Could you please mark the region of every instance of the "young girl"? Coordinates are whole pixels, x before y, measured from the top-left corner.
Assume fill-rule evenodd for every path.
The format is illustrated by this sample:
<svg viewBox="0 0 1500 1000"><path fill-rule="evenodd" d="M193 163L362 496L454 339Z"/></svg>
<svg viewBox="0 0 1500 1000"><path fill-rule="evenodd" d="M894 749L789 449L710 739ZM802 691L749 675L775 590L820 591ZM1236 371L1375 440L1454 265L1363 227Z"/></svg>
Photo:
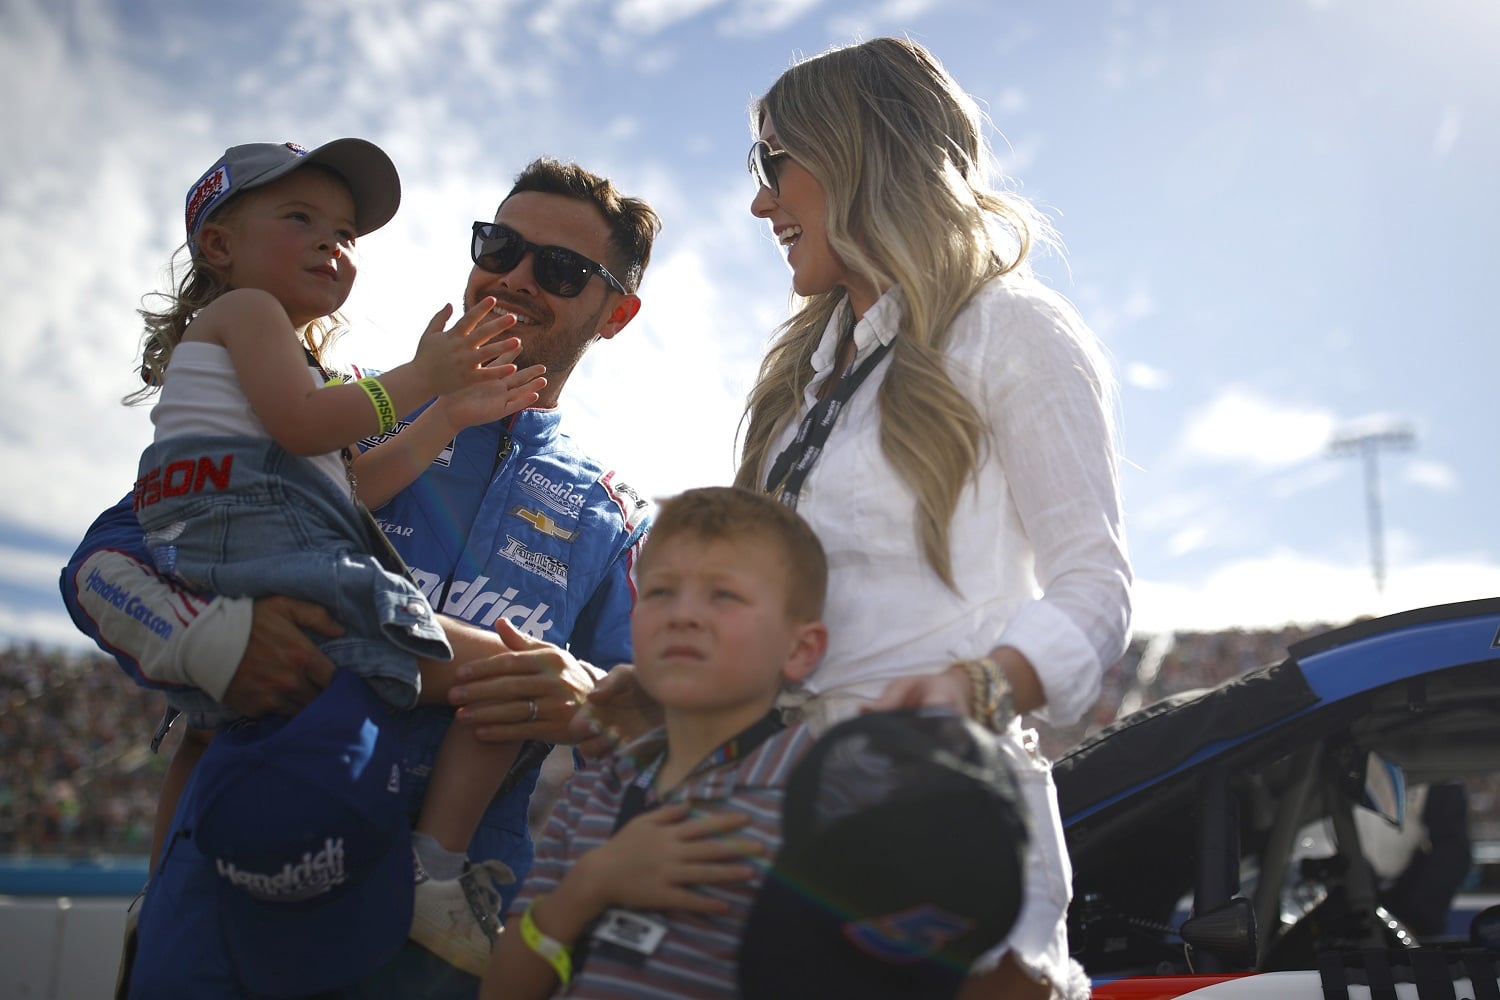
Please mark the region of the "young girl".
<svg viewBox="0 0 1500 1000"><path fill-rule="evenodd" d="M483 299L446 332L451 306L439 311L422 335L413 360L379 377L333 385L320 363L332 331L324 323L345 302L355 278L354 241L390 221L400 200L399 178L386 153L362 139L342 139L308 152L290 143L233 146L190 190L185 211L190 268L164 312L143 311L147 330L141 371L149 385L130 399L162 391L152 413L156 439L142 456L133 504L159 568L194 588L232 596L285 595L319 603L345 628L320 644L334 665L361 674L393 709L443 699L450 673L439 661L476 656L480 649L438 618L368 513L413 480L478 410L488 421L533 404L545 382L540 365L517 372L518 339L501 337L516 318L491 315L494 299ZM480 746L465 727L451 727L413 836L420 870L413 938L455 965L481 972L496 928L484 926L470 896L481 889L462 857L478 819L514 759L516 744ZM191 727L164 780L152 861L189 773L213 731L237 719L221 700L235 663L197 662L187 669L197 687L169 690L169 703ZM436 397L440 399L400 433L354 458L351 442L391 434L397 419ZM504 866L492 862L491 877L511 879ZM442 398L462 391L460 406Z"/></svg>

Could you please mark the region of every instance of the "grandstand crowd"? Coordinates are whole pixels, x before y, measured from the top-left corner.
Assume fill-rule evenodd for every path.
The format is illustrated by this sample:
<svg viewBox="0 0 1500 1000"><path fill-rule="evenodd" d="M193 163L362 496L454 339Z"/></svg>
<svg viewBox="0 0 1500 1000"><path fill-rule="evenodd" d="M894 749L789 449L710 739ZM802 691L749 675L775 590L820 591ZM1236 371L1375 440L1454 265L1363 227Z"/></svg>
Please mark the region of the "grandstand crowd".
<svg viewBox="0 0 1500 1000"><path fill-rule="evenodd" d="M136 686L110 659L100 654L15 645L0 649L0 854L136 854L148 851L158 786L172 749L169 738L157 755L148 747L165 707L161 694ZM1248 670L1281 661L1290 645L1332 626L1290 626L1276 630L1168 633L1136 638L1121 661L1105 674L1103 691L1092 714L1076 726L1054 730L1034 719L1044 753L1055 759L1083 738L1128 713L1174 693L1212 686ZM532 821L540 821L551 796L539 785ZM547 770L553 782L566 773L566 756L558 754L560 767ZM1494 812L1476 801L1476 814Z"/></svg>

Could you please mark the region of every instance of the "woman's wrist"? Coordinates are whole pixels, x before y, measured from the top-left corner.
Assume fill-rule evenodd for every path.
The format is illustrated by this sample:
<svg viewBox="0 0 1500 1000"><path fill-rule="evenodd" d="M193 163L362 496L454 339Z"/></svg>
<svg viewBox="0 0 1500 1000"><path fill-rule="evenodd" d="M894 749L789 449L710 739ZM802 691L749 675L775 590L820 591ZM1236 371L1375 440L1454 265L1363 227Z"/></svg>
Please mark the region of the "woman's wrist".
<svg viewBox="0 0 1500 1000"><path fill-rule="evenodd" d="M1019 715L1013 689L1008 676L990 652L978 658L961 661L954 665L964 676L967 682L967 693L970 716L993 731L1000 732L1008 728L1012 720Z"/></svg>

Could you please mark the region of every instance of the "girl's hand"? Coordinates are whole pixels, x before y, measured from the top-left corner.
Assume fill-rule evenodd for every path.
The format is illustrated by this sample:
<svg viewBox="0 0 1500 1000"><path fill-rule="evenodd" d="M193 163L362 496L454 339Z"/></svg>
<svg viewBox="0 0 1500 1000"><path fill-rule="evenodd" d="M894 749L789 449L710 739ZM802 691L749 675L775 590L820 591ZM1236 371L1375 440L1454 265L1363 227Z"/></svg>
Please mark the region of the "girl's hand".
<svg viewBox="0 0 1500 1000"><path fill-rule="evenodd" d="M497 300L486 296L468 310L452 327L445 330L444 325L452 314L452 305L446 305L435 314L421 336L412 363L417 368L433 395L444 395L468 386L502 380L516 373L515 365L509 363L520 351L520 342L516 337L502 338L503 333L515 325L516 317L511 314L494 315L493 310Z"/></svg>
<svg viewBox="0 0 1500 1000"><path fill-rule="evenodd" d="M444 420L451 436L466 428L492 422L536 404L546 383L544 366L535 365L519 370L508 364L515 352L511 351L504 364L513 369L513 374L491 381L482 382L439 396L430 408L436 419ZM519 347L519 342L512 338L511 342Z"/></svg>

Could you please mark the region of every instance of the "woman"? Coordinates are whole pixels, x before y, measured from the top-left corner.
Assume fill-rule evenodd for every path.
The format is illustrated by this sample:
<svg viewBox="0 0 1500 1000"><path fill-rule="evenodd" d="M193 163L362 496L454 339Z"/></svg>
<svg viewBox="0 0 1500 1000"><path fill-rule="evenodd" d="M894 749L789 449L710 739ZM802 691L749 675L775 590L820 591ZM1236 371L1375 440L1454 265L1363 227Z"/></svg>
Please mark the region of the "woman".
<svg viewBox="0 0 1500 1000"><path fill-rule="evenodd" d="M1076 720L1097 699L1102 672L1123 653L1128 637L1130 572L1123 541L1111 420L1112 384L1095 339L1066 301L1033 279L1025 258L1047 226L1023 201L986 186L987 151L977 106L930 53L911 41L884 38L827 52L788 69L751 111L757 138L748 162L758 185L751 212L770 224L791 269L795 309L770 348L749 400L739 484L777 494L810 522L829 554L828 650L807 689L803 714L822 727L865 709L936 704L967 712L1012 737L1005 740L1031 811L1032 843L1023 913L1006 942L981 961L963 996L1087 996L1087 978L1068 957L1065 918L1071 880L1049 767L1019 726L1018 713L1037 711L1059 725Z"/></svg>

